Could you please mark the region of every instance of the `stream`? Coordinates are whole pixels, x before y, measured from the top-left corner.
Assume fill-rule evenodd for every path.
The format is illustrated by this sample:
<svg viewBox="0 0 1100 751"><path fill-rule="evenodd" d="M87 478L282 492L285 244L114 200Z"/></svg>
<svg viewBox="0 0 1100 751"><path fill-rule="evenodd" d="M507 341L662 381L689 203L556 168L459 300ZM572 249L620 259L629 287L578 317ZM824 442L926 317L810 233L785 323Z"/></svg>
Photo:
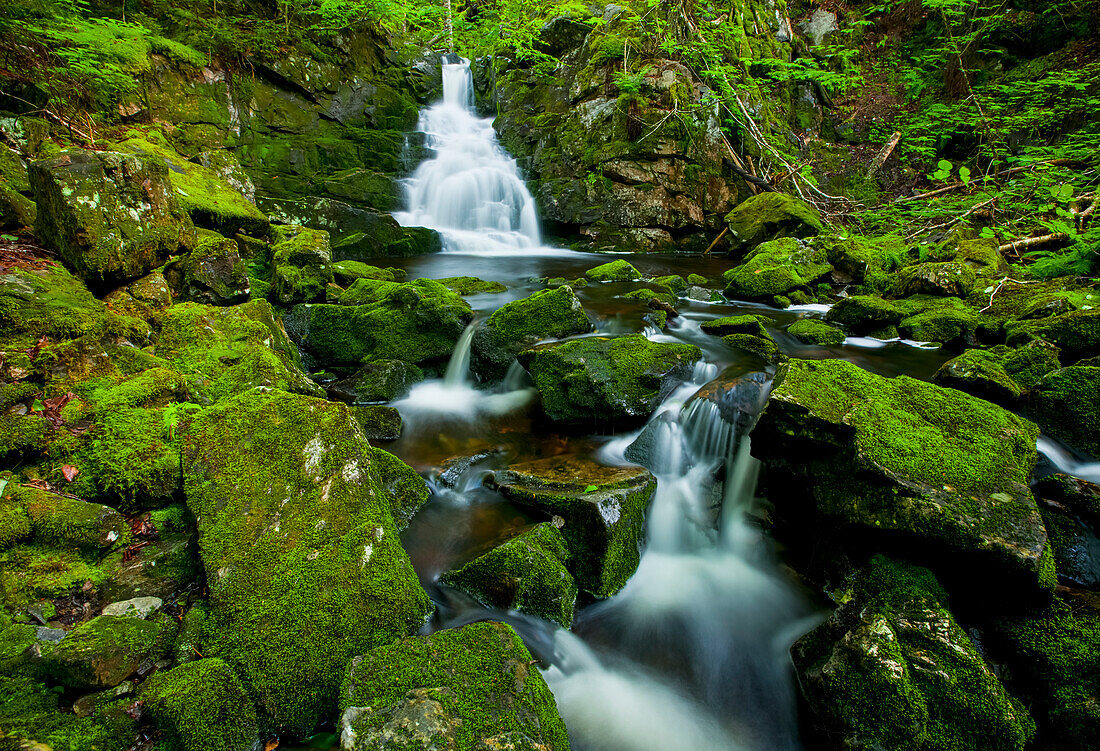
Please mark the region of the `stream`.
<svg viewBox="0 0 1100 751"><path fill-rule="evenodd" d="M605 464L629 464L623 453L641 431L600 434L560 432L537 415L537 394L518 365L497 387L481 389L469 371L470 328L455 350L444 377L423 382L395 404L405 421L401 438L384 446L428 478L433 494L402 536L421 582L438 607L427 632L489 618L510 622L540 661L576 751L642 751L800 748L796 682L787 649L827 614L828 603L800 585L759 520L767 501L756 496L757 461L749 455L751 419L736 425L726 421L712 401L690 397L712 379L764 371L761 361L732 349L699 328L708 319L750 312L770 316L768 328L785 355L806 359L843 358L875 373L928 379L953 354L917 343L856 339L831 347L805 345L784 331L798 317L823 315L826 306L797 306L784 310L742 302L707 302L682 298L666 332L645 322L646 305L618 297L637 285L607 282L574 288L600 335L643 332L652 339L697 344L705 354L690 380L672 393L649 421L656 437L644 463L659 481L647 518L647 540L639 568L623 590L609 600L581 605L571 631L523 614L493 611L438 583L438 576L543 518L510 503L482 482L489 472L519 461L563 454L588 455ZM533 201L514 162L496 141L491 119L478 118L471 105L472 85L468 63L443 65L444 100L422 111L420 125L432 154L406 181L407 210L395 215L402 224L432 227L442 234L443 253L378 263L403 266L409 279L472 276L504 283L508 292L467 297L480 321L504 304L544 288L544 278L576 279L608 257L544 246ZM728 260L709 257L621 255L646 276L695 273L713 279L729 266ZM1082 468L1050 441L1040 447L1053 468ZM753 391L727 393L758 414L765 392L759 386ZM461 472L443 469L448 458L477 456Z"/></svg>

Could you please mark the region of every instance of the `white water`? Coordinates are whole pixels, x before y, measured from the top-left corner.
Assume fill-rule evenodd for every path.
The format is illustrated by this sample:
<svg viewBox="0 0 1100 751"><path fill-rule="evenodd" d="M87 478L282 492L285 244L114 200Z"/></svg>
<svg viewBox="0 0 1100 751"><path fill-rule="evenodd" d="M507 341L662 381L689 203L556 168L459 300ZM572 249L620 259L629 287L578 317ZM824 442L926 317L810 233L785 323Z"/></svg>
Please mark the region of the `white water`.
<svg viewBox="0 0 1100 751"><path fill-rule="evenodd" d="M444 251L471 254L562 251L542 247L535 203L520 174L516 163L498 143L491 118L479 118L473 110L472 78L467 59L459 63L442 65L444 99L421 112L418 127L427 137L427 144L435 156L421 163L405 184L407 211L393 214L402 225L430 227L441 233Z"/></svg>
<svg viewBox="0 0 1100 751"><path fill-rule="evenodd" d="M1080 461L1069 451L1060 444L1044 436L1040 436L1037 442L1037 450L1054 466L1057 471L1071 475L1093 483L1100 483L1100 462L1086 462Z"/></svg>

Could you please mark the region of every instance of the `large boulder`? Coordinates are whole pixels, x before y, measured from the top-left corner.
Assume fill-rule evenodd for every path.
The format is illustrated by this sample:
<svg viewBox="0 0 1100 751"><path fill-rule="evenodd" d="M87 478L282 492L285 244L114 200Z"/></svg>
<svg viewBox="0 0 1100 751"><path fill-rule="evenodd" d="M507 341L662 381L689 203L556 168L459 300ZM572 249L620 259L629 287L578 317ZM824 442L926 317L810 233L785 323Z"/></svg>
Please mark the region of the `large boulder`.
<svg viewBox="0 0 1100 751"><path fill-rule="evenodd" d="M455 569L444 573L440 578L441 583L465 591L486 606L507 610L516 610L558 623L564 628L569 628L572 622L578 588L566 565L570 555L562 535L553 523L545 522L537 525Z"/></svg>
<svg viewBox="0 0 1100 751"><path fill-rule="evenodd" d="M916 294L965 297L973 291L977 278L975 271L968 264L957 262L944 262L940 263L923 263L904 268L898 272L892 291L899 297Z"/></svg>
<svg viewBox="0 0 1100 751"><path fill-rule="evenodd" d="M182 245L189 246L193 241L194 227L179 205L164 163L158 159L113 152L97 152L69 149L54 158L32 162L29 175L38 211L35 228L38 235L47 246L56 251L66 264L89 283L101 285L139 277L151 270Z"/></svg>
<svg viewBox="0 0 1100 751"><path fill-rule="evenodd" d="M391 215L324 198L308 198L299 200L269 200L259 202L274 220L329 232L332 239L333 260L367 261L385 257L408 257L441 251L442 247L440 235L436 231L421 227L402 227Z"/></svg>
<svg viewBox="0 0 1100 751"><path fill-rule="evenodd" d="M198 241L195 248L178 262L170 264L164 269L165 280L178 290L180 300L217 305L230 305L247 302L250 296L250 283L247 264L239 257L237 242L218 236L205 236Z"/></svg>
<svg viewBox="0 0 1100 751"><path fill-rule="evenodd" d="M869 335L884 339L902 336L919 341L933 341L960 348L977 346L982 339L993 339L999 335L999 324L959 298L917 295L901 300L886 300L880 297L868 295L855 295L840 300L826 313L826 321L842 325L853 336Z"/></svg>
<svg viewBox="0 0 1100 751"><path fill-rule="evenodd" d="M726 215L725 220L730 230L732 250L742 252L753 249L762 243L780 238L805 238L815 236L823 230L824 226L817 211L803 201L778 192L763 192L742 202Z"/></svg>
<svg viewBox="0 0 1100 751"><path fill-rule="evenodd" d="M526 647L510 626L500 623L484 622L405 639L352 659L339 696L341 749L356 751L396 748L423 751L438 749L520 749L568 751L568 738L551 693Z"/></svg>
<svg viewBox="0 0 1100 751"><path fill-rule="evenodd" d="M1059 368L1058 350L1039 339L1015 350L1000 344L988 350L970 349L942 365L932 377L933 382L943 386L958 389L1005 406L1012 406L1047 373Z"/></svg>
<svg viewBox="0 0 1100 751"><path fill-rule="evenodd" d="M356 284L363 285L364 295L362 304L353 306L321 304L305 307L304 346L324 364L348 365L377 360L399 360L411 363L428 363L448 358L473 315L471 308L461 297L435 281L424 279L403 283L361 279Z"/></svg>
<svg viewBox="0 0 1100 751"><path fill-rule="evenodd" d="M176 630L174 621L167 616L161 615L151 620L124 616L101 615L75 628L57 643L43 647L39 669L43 675L70 688L85 689L101 689L117 686L146 663L150 665L166 655Z"/></svg>
<svg viewBox="0 0 1100 751"><path fill-rule="evenodd" d="M327 285L333 281L332 256L328 232L295 225L275 227L273 231L274 238L273 255L274 275L272 289L273 299L283 305L315 301L324 297Z"/></svg>
<svg viewBox="0 0 1100 751"><path fill-rule="evenodd" d="M541 345L520 353L518 360L528 370L541 397L543 410L552 420L571 423L637 422L649 416L678 382L690 377L692 365L703 356L695 345L653 342L639 334L611 338L591 337Z"/></svg>
<svg viewBox="0 0 1100 751"><path fill-rule="evenodd" d="M1035 723L1019 701L1009 695L970 638L947 608L947 595L929 571L878 556L859 573L841 606L826 622L798 640L791 650L803 694L822 725L823 735L830 737L836 746L855 749L941 749L1022 751L1035 734Z"/></svg>
<svg viewBox="0 0 1100 751"><path fill-rule="evenodd" d="M497 380L503 377L519 353L541 340L566 337L591 331L593 326L571 287L563 286L556 289L540 291L526 298L508 303L497 310L476 329L472 343L471 367L483 380Z"/></svg>
<svg viewBox="0 0 1100 751"><path fill-rule="evenodd" d="M1063 364L1074 364L1079 360L1094 357L1100 354L1100 310L1079 310L1043 318L1011 321L1006 324L1007 342L1010 346L1020 345L1034 339L1041 339L1056 346L1061 350Z"/></svg>
<svg viewBox="0 0 1100 751"><path fill-rule="evenodd" d="M725 293L729 298L765 301L771 301L775 296L786 295L798 290L808 290L812 283L830 273L832 269L828 261L824 250L791 238L783 238L758 245L745 258L743 263L723 273L726 284Z"/></svg>
<svg viewBox="0 0 1100 751"><path fill-rule="evenodd" d="M408 393L412 386L424 379L424 372L415 365L399 360L383 360L371 360L350 376L335 382L328 387L329 393L332 398L356 404L392 401Z"/></svg>
<svg viewBox="0 0 1100 751"><path fill-rule="evenodd" d="M794 360L779 368L776 383L753 434L753 454L765 462L778 511L797 525L827 525L856 542L908 544L946 571L965 561L969 570L985 572L987 584L1013 583L1042 588L1053 587L1053 573L1040 514L1027 484L1036 456L1037 426L1000 407L968 395L905 377L882 378L843 360L808 361Z"/></svg>
<svg viewBox="0 0 1100 751"><path fill-rule="evenodd" d="M597 597L609 597L623 587L636 569L640 559L639 551L645 528L645 513L656 487L656 480L648 470L638 466L608 467L582 457L559 456L512 465L494 474L491 481L509 500L564 518L561 532L570 553L566 563L581 589Z"/></svg>
<svg viewBox="0 0 1100 751"><path fill-rule="evenodd" d="M174 743L173 747L186 751L252 751L258 746L258 730L255 710L239 679L224 661L217 659L200 659L157 674L142 686L141 697L145 709L154 722Z"/></svg>
<svg viewBox="0 0 1100 751"><path fill-rule="evenodd" d="M308 735L334 703L343 670L350 656L390 642L419 628L432 608L399 541L388 495L380 486L372 450L345 405L268 389L255 389L209 407L191 423L182 451L187 503L197 520L200 550L209 588L210 638L201 653L226 660L240 676L264 717L277 727Z"/></svg>
<svg viewBox="0 0 1100 751"><path fill-rule="evenodd" d="M109 507L23 485L11 494L11 501L23 509L29 520L34 537L46 544L90 550L108 550L117 545L128 543L132 537L128 521L117 511Z"/></svg>
<svg viewBox="0 0 1100 751"><path fill-rule="evenodd" d="M1072 366L1047 373L1028 396L1028 414L1040 424L1044 431L1093 457L1100 457L1100 367Z"/></svg>

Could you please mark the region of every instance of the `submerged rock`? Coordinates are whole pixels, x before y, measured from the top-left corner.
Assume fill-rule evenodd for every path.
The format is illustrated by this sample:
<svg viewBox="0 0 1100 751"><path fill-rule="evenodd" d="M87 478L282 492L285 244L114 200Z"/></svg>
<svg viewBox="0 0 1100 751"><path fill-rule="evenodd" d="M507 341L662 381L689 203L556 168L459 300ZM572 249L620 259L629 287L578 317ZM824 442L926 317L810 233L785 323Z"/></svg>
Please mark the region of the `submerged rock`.
<svg viewBox="0 0 1100 751"><path fill-rule="evenodd" d="M623 587L640 562L639 547L644 534L644 516L656 486L656 480L649 471L641 467L606 467L586 458L571 456L560 456L512 465L494 474L491 481L510 500L562 517L565 521L561 531L569 550L567 565L581 589L597 597L609 597Z"/></svg>
<svg viewBox="0 0 1100 751"><path fill-rule="evenodd" d="M465 591L486 606L507 610L516 610L558 623L564 628L571 627L578 586L567 568L569 553L562 535L553 523L543 522L531 528L456 569L444 573L440 579L441 583Z"/></svg>
<svg viewBox="0 0 1100 751"><path fill-rule="evenodd" d="M566 285L553 289L537 292L523 299L508 303L497 310L476 329L472 343L471 367L478 376L489 381L502 379L519 353L541 340L565 337L592 331L592 324L572 289Z"/></svg>
<svg viewBox="0 0 1100 751"><path fill-rule="evenodd" d="M636 422L648 417L679 381L689 378L693 364L703 356L695 345L653 342L640 334L613 338L591 337L543 345L521 352L518 359L530 374L540 394L544 411L553 421L581 423L627 421Z"/></svg>
<svg viewBox="0 0 1100 751"><path fill-rule="evenodd" d="M222 658L243 677L262 715L275 726L308 735L334 702L344 666L349 657L419 629L431 608L397 536L390 495L381 487L372 449L344 405L267 389L256 389L209 407L193 421L184 444L183 463L187 501L197 520L202 561L206 571L210 607L209 642L199 649L205 656Z"/></svg>
<svg viewBox="0 0 1100 751"><path fill-rule="evenodd" d="M410 637L352 659L341 690L339 728L342 750L351 751L397 748L419 751L484 748L521 748L536 751L568 751L569 743L553 697L527 649L511 627L502 623L481 622L424 636Z"/></svg>
<svg viewBox="0 0 1100 751"><path fill-rule="evenodd" d="M219 659L200 659L157 674L142 686L141 699L147 712L157 726L183 751L252 751L259 743L256 712L241 682L228 664Z"/></svg>
<svg viewBox="0 0 1100 751"><path fill-rule="evenodd" d="M945 568L954 561L980 568L991 581L1025 583L1030 587L1051 588L1054 583L1044 528L1027 482L1036 457L1037 426L1001 408L974 397L905 377L881 378L842 360L809 361L793 360L780 368L770 397L753 434L753 454L764 461L774 484L772 501L797 524L829 524L855 537L880 545L888 541L916 546L927 556L935 550Z"/></svg>
<svg viewBox="0 0 1100 751"><path fill-rule="evenodd" d="M782 238L806 238L819 234L823 229L821 218L813 208L804 202L782 193L774 192L764 192L744 200L725 216L725 220L731 232L733 251L748 251L767 241Z"/></svg>
<svg viewBox="0 0 1100 751"><path fill-rule="evenodd" d="M871 749L951 749L1022 751L1035 734L1035 724L1021 703L1009 695L970 638L947 608L947 595L929 571L877 556L858 575L845 602L826 622L801 638L791 649L803 694L823 725L824 733L846 748Z"/></svg>

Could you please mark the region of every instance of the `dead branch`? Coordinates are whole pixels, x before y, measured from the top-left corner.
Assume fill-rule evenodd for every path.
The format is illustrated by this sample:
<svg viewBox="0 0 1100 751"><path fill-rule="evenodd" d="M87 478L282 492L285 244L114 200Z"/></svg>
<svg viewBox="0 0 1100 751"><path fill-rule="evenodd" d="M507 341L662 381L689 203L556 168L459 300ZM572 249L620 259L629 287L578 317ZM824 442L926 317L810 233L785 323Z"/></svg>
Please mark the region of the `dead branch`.
<svg viewBox="0 0 1100 751"><path fill-rule="evenodd" d="M703 255L708 255L715 246L725 237L729 230L727 225L715 239L708 247L705 251Z"/></svg>
<svg viewBox="0 0 1100 751"><path fill-rule="evenodd" d="M900 131L895 131L885 146L881 149L868 166L866 177L870 178L879 171L890 156L898 144L902 135Z"/></svg>
<svg viewBox="0 0 1100 751"><path fill-rule="evenodd" d="M899 203L929 198L964 187L989 180L1001 179L1042 165L1055 166L1063 166L1077 163L1081 160L1069 159L1057 159L1038 162L1027 165L1012 168L996 173L971 180L967 182L958 182L936 190L912 196L905 196L895 199L894 203Z"/></svg>
<svg viewBox="0 0 1100 751"><path fill-rule="evenodd" d="M984 207L996 202L998 199L995 197L984 202L977 204L962 214L947 221L937 225L921 229L906 236L904 240L908 241L922 234L940 229L948 228L962 221L975 212Z"/></svg>
<svg viewBox="0 0 1100 751"><path fill-rule="evenodd" d="M1047 235L1023 239L1011 242L1000 246L998 249L1000 253L1012 252L1017 255L1019 250L1053 242L1066 241L1070 238L1066 233L1054 233Z"/></svg>
<svg viewBox="0 0 1100 751"><path fill-rule="evenodd" d="M1023 281L1015 280L1004 276L999 282L990 295L989 303L978 312L980 313L984 313L992 308L995 295L999 292L1006 282L1010 282L1021 285L1038 283L1038 281Z"/></svg>

